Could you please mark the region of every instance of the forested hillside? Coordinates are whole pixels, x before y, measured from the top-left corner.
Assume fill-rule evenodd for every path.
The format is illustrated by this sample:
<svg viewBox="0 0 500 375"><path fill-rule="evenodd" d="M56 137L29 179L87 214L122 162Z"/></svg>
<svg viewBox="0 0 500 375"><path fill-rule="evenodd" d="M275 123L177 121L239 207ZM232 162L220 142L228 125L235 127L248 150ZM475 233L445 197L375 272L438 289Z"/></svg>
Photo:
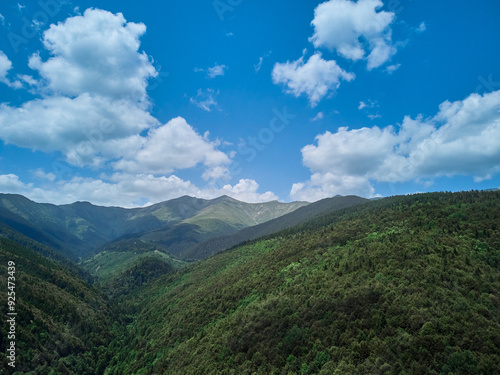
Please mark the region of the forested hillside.
<svg viewBox="0 0 500 375"><path fill-rule="evenodd" d="M75 272L75 265L68 269L67 259L64 263L49 259L11 241L0 237L0 275L3 287L0 291L2 321L1 326L0 355L0 369L2 374L12 373L5 354L12 340L16 345L16 374L31 374L35 375L56 374L85 374L92 375L104 373L110 353L107 348L113 336L112 329L114 321L117 316L102 292L91 286ZM5 333L9 331L10 326L7 322L7 291L15 291L15 339L11 340ZM13 276L15 287L7 288L7 276ZM8 274L9 262L15 266L15 273Z"/></svg>
<svg viewBox="0 0 500 375"><path fill-rule="evenodd" d="M424 374L497 374L500 365L500 192L465 192L461 193L438 193L389 198L338 211L270 237L227 251L158 279L154 284L135 291L121 306L136 316L128 327L128 338L120 338L119 354L113 358L108 369L109 374Z"/></svg>
<svg viewBox="0 0 500 375"><path fill-rule="evenodd" d="M500 364L500 192L437 193L387 198L338 209L275 234L251 241L188 266L170 257L153 243L138 242L134 251L128 248L122 251L118 242L87 262L87 269L94 270L95 280L78 266L47 248L5 226L0 226L0 276L6 281L8 261L16 264L16 374L273 374L449 374L498 374ZM8 323L3 319L0 349L4 354L8 347ZM12 374L3 355L0 370ZM7 302L7 289L0 291L0 298ZM6 317L7 304L3 304L0 313Z"/></svg>

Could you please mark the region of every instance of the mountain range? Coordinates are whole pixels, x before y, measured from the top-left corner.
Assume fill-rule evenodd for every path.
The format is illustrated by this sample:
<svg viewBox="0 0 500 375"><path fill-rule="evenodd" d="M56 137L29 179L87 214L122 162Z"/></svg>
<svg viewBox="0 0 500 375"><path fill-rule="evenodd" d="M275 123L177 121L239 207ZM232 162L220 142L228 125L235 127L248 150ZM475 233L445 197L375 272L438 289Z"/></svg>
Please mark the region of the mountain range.
<svg viewBox="0 0 500 375"><path fill-rule="evenodd" d="M369 200L353 196L331 198L317 202L246 204L224 196L211 201L185 197L144 208L99 207L83 202L59 206L36 203L17 195L0 195L0 277L7 279L9 261L16 264L16 373L33 374L241 374L497 374L500 363L500 191L474 191L456 193L433 193ZM5 353L10 346L6 319L1 321L0 352ZM6 356L0 356L0 373L11 373ZM7 301L7 288L1 288L0 299ZM6 315L7 304L2 304L0 314Z"/></svg>
<svg viewBox="0 0 500 375"><path fill-rule="evenodd" d="M249 226L259 224L286 214L308 204L305 202L281 203L276 201L266 203L248 204L225 196L212 200L199 199L186 196L142 208L127 209L116 207L106 207L96 206L86 202L78 202L67 205L57 205L36 203L20 195L0 194L0 223L57 250L64 255L74 260L85 258L103 246L112 242L133 238L134 242L141 241L157 243L171 253L178 253L183 246L189 246L212 237L231 234Z"/></svg>

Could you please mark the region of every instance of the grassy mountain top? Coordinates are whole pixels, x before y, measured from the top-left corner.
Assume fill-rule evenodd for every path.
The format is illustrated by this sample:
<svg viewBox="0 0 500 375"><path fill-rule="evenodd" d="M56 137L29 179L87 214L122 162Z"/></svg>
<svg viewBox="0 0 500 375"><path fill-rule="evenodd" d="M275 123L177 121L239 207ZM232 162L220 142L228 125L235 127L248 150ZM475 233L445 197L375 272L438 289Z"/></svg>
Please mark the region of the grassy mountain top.
<svg viewBox="0 0 500 375"><path fill-rule="evenodd" d="M500 192L468 192L464 193L441 193L389 198L334 212L303 225L219 254L159 279L154 285L138 290L129 297L128 304L141 310L129 328L128 345L111 361L110 373L158 374L185 374L235 374L497 374L500 364Z"/></svg>
<svg viewBox="0 0 500 375"><path fill-rule="evenodd" d="M214 254L222 250L230 248L243 242L263 237L300 224L313 218L329 212L349 207L368 202L369 200L355 196L338 196L336 197L324 199L314 203L304 205L288 213L260 224L245 228L235 233L220 237L211 238L196 245L183 250L182 255L187 258L202 259Z"/></svg>
<svg viewBox="0 0 500 375"><path fill-rule="evenodd" d="M39 204L19 195L0 194L0 221L5 225L58 251L62 254L74 260L87 256L108 243L128 237L141 238L142 234L147 234L147 241L167 242L178 237L178 232L184 235L188 226L192 232L192 244L213 236L224 235L234 232L249 225L253 225L287 213L305 204L304 202L286 203L273 202L258 204L243 203L228 197L206 200L186 196L156 204L148 207L128 209L116 207L102 207L93 205L87 202L78 202L66 205ZM150 232L156 232L150 237ZM174 244L178 247L184 245ZM182 226L179 231L177 226ZM168 237L167 241L162 237ZM173 230L174 234L169 233Z"/></svg>
<svg viewBox="0 0 500 375"><path fill-rule="evenodd" d="M217 204L212 205L205 208L189 219L185 220L186 223L196 224L201 223L207 223L213 220L223 220L226 222L231 223L233 227L240 229L260 224L287 214L309 204L305 202L282 203L277 201L250 204L241 202L226 196L217 199Z"/></svg>

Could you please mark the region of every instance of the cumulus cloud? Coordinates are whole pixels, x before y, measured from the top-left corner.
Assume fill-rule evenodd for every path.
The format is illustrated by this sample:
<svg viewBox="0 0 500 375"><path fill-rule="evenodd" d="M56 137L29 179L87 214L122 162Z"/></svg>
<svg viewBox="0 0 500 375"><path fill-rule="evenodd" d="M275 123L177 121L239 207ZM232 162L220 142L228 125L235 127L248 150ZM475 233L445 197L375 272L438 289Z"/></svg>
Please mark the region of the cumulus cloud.
<svg viewBox="0 0 500 375"><path fill-rule="evenodd" d="M472 176L478 181L490 178L500 171L500 146L498 142L500 138L500 90L484 95L472 94L464 100L452 102L446 101L439 106L439 111L434 117L426 119L420 116L415 119L406 116L399 128L389 126L382 129L378 127L355 129L341 128L335 133L327 132L317 136L315 144L305 146L302 150L303 162L312 172L311 180L294 184L291 191L291 198L296 199L315 200L337 194L361 193L368 197L374 196L373 181L388 182L421 181L442 176L467 175Z"/></svg>
<svg viewBox="0 0 500 375"><path fill-rule="evenodd" d="M128 172L144 172L156 174L167 174L179 169L191 168L202 162L209 169L217 169L211 173L207 172L206 177L210 178L215 176L220 177L221 168L230 163L229 157L217 149L218 142L213 142L208 139L208 132L203 136L199 135L183 118L179 117L171 120L165 125L149 130L147 137L139 137L140 147L137 151L126 156L114 165L116 169Z"/></svg>
<svg viewBox="0 0 500 375"><path fill-rule="evenodd" d="M52 57L43 62L39 54L32 55L29 61L29 65L32 69L37 70L44 80L45 85L44 89L52 94L74 97L85 93L89 93L115 99L127 99L133 102L143 102L147 100L146 88L149 78L154 77L158 74L145 53L139 52L140 42L139 38L146 32L146 26L141 23L127 22L121 13L113 14L107 11L95 9L87 9L82 16L76 16L56 25L51 25L49 29L44 32L43 45Z"/></svg>
<svg viewBox="0 0 500 375"><path fill-rule="evenodd" d="M9 59L3 52L4 51L0 51L0 82L4 83L10 87L13 88L18 89L22 87L22 83L19 81L15 81L11 82L7 77L8 72L12 69L12 63Z"/></svg>
<svg viewBox="0 0 500 375"><path fill-rule="evenodd" d="M278 198L275 194L269 191L262 194L258 193L259 186L257 182L253 180L247 179L241 179L235 186L227 185L223 186L220 192L225 192L225 194L242 201L250 203L256 203L277 200Z"/></svg>
<svg viewBox="0 0 500 375"><path fill-rule="evenodd" d="M374 197L375 190L367 179L361 177L341 175L337 175L329 173L313 173L309 181L293 184L290 195L294 200L313 202L329 197L340 195L356 195L364 197Z"/></svg>
<svg viewBox="0 0 500 375"><path fill-rule="evenodd" d="M304 94L308 97L311 107L315 107L321 99L330 93L333 93L340 85L341 80L352 81L355 77L354 73L349 73L340 68L334 60L328 61L322 58L321 53L317 52L304 63L304 56L293 62L279 63L275 64L272 74L274 84L284 84L287 92L297 97Z"/></svg>
<svg viewBox="0 0 500 375"><path fill-rule="evenodd" d="M25 193L30 190L34 186L31 184L25 184L21 181L20 181L19 177L13 174L6 174L4 175L0 175L0 191L5 192L16 194L21 194Z"/></svg>
<svg viewBox="0 0 500 375"><path fill-rule="evenodd" d="M355 61L365 58L369 70L379 67L389 60L396 52L396 48L392 42L392 33L390 26L394 20L395 16L394 12L376 11L383 6L382 0L360 0L356 2L348 0L330 0L317 6L312 24L314 28L314 33L310 40L316 48L327 48L335 51L345 58Z"/></svg>
<svg viewBox="0 0 500 375"><path fill-rule="evenodd" d="M24 76L23 81L36 88L40 97L15 108L5 103L0 105L0 122L1 138L7 143L44 152L61 151L69 163L79 166L89 165L98 166L111 158L119 158L121 151L129 145L131 137L150 127L158 125L158 121L150 115L148 109L150 104L146 93L147 79L158 75L144 52L139 52L139 38L146 30L145 25L127 22L121 13L115 14L102 10L87 9L82 16L75 16L49 28L43 35L43 44L51 56L44 62L38 53L30 57L29 66L38 71L42 81L36 82L31 76Z"/></svg>
<svg viewBox="0 0 500 375"><path fill-rule="evenodd" d="M12 68L12 64L10 60L8 58L3 51L0 51L0 81L5 82L6 80L7 75L8 71Z"/></svg>
<svg viewBox="0 0 500 375"><path fill-rule="evenodd" d="M116 144L117 140L124 139L149 127L158 124L156 120L147 112L125 100L113 100L109 98L87 94L83 94L73 99L59 96L33 100L17 108L4 104L0 104L0 127L2 131L2 139L6 142L22 147L45 152L61 151L70 164L81 166L98 164L99 157L119 157L119 149L110 146L110 142Z"/></svg>

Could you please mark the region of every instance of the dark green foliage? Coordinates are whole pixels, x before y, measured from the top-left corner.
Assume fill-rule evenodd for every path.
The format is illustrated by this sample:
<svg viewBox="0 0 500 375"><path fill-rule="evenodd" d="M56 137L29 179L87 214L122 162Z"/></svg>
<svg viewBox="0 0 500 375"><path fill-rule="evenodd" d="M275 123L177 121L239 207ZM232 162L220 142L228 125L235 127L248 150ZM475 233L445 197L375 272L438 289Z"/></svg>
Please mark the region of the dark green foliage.
<svg viewBox="0 0 500 375"><path fill-rule="evenodd" d="M106 283L102 285L103 288L110 297L118 297L122 294L126 294L138 287L150 282L160 276L168 274L174 270L173 266L167 261L165 261L158 257L152 256L145 256L147 257L140 258L127 270L114 276Z"/></svg>
<svg viewBox="0 0 500 375"><path fill-rule="evenodd" d="M114 313L101 293L68 269L65 265L37 254L33 251L6 239L0 239L0 273L2 281L7 280L7 266L9 261L15 262L16 322L16 373L43 374L52 374L54 370L61 374L102 374L107 364L107 351L101 349L107 347L113 336L111 329ZM10 341L3 333L7 332L6 320L2 317L0 351L5 354ZM7 286L3 281L0 292L1 306L1 316L6 317ZM0 358L0 368L8 369L6 358L3 354Z"/></svg>
<svg viewBox="0 0 500 375"><path fill-rule="evenodd" d="M203 261L184 267L166 254L168 248L157 243L128 238L108 246L107 250L84 264L97 276L97 283L92 286L76 274L86 275L77 266L62 258L58 260L50 250L2 226L0 234L15 239L17 244L0 238L0 274L4 280L7 260L15 260L19 274L19 372L37 374L272 374L276 375L322 374L499 374L500 363L500 192L438 193L389 198L337 209L299 225L225 251ZM191 216L200 203L174 211L155 211L157 215ZM221 213L218 208L202 212L204 216L213 218ZM211 227L205 221L179 228L189 233L193 225ZM107 301L98 290L98 286L105 289L112 298ZM0 367L5 369L5 358L0 356ZM5 352L6 340L2 337L1 350ZM92 208L79 203L78 210L88 209ZM0 298L6 301L5 288L0 293Z"/></svg>
<svg viewBox="0 0 500 375"><path fill-rule="evenodd" d="M389 198L338 211L276 235L235 248L161 278L152 284L135 290L124 305L135 306L138 313L129 327L128 344L112 360L111 373L146 374L425 374L497 374L500 367L500 228L500 192L465 192L461 193L440 193Z"/></svg>

